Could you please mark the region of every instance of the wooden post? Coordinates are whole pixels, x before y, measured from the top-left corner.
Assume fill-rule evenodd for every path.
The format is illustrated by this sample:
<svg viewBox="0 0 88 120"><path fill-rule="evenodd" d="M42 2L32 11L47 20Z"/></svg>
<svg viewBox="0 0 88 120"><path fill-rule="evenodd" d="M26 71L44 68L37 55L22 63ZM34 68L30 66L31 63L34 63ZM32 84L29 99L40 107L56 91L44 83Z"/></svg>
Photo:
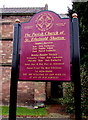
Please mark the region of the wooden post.
<svg viewBox="0 0 88 120"><path fill-rule="evenodd" d="M82 119L81 116L82 118L81 111L81 88L80 73L80 53L79 38L79 30L78 21L77 14L75 13L71 16L73 17L72 22L72 28L73 32L72 30L73 34L73 58L72 62L73 66L73 75L72 79L73 77L74 86L74 90L75 104L75 120L81 120Z"/></svg>
<svg viewBox="0 0 88 120"><path fill-rule="evenodd" d="M10 99L9 114L9 120L16 120L16 110L17 96L17 90L18 78L19 70L18 66L19 62L19 34L20 24L16 23L14 26L14 34L13 45L13 49L12 64L11 79L10 94Z"/></svg>

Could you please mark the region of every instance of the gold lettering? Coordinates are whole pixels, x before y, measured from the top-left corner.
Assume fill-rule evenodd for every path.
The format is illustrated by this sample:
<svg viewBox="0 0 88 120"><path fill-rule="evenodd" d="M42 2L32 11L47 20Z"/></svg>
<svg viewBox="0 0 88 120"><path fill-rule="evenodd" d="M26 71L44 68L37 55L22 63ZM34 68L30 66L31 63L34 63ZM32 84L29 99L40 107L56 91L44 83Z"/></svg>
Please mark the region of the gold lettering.
<svg viewBox="0 0 88 120"><path fill-rule="evenodd" d="M64 35L64 31L62 31L61 30L60 35Z"/></svg>
<svg viewBox="0 0 88 120"><path fill-rule="evenodd" d="M58 31L54 32L45 32L45 35L51 36L52 35L59 35L58 32Z"/></svg>
<svg viewBox="0 0 88 120"><path fill-rule="evenodd" d="M56 37L52 36L54 37L50 37L50 40L67 40L63 37Z"/></svg>
<svg viewBox="0 0 88 120"><path fill-rule="evenodd" d="M26 76L27 74L28 73L23 73L23 76Z"/></svg>
<svg viewBox="0 0 88 120"><path fill-rule="evenodd" d="M25 32L25 37L30 37L30 34L26 33Z"/></svg>
<svg viewBox="0 0 88 120"><path fill-rule="evenodd" d="M45 50L40 50L37 52L45 52Z"/></svg>
<svg viewBox="0 0 88 120"><path fill-rule="evenodd" d="M53 65L64 65L64 63L53 63Z"/></svg>
<svg viewBox="0 0 88 120"><path fill-rule="evenodd" d="M57 54L53 53L49 53L49 56L57 56Z"/></svg>
<svg viewBox="0 0 88 120"><path fill-rule="evenodd" d="M27 57L27 59L38 59L35 57Z"/></svg>
<svg viewBox="0 0 88 120"><path fill-rule="evenodd" d="M38 62L42 62L44 60L40 60L39 58Z"/></svg>
<svg viewBox="0 0 88 120"><path fill-rule="evenodd" d="M51 59L51 61L61 61L61 59Z"/></svg>
<svg viewBox="0 0 88 120"><path fill-rule="evenodd" d="M30 62L36 62L36 60L27 60Z"/></svg>
<svg viewBox="0 0 88 120"><path fill-rule="evenodd" d="M50 60L49 59L45 59L45 61L49 62Z"/></svg>
<svg viewBox="0 0 88 120"><path fill-rule="evenodd" d="M40 59L45 59L45 57L40 57Z"/></svg>
<svg viewBox="0 0 88 120"><path fill-rule="evenodd" d="M55 52L57 50L52 49L54 50L46 50L46 52Z"/></svg>
<svg viewBox="0 0 88 120"><path fill-rule="evenodd" d="M29 42L38 41L43 41L48 40L48 37L41 38L39 37L37 38L31 38L31 41Z"/></svg>
<svg viewBox="0 0 88 120"><path fill-rule="evenodd" d="M52 72L52 70L48 70L44 71L45 70L39 70L39 72Z"/></svg>
<svg viewBox="0 0 88 120"><path fill-rule="evenodd" d="M40 54L40 56L48 56L48 54Z"/></svg>

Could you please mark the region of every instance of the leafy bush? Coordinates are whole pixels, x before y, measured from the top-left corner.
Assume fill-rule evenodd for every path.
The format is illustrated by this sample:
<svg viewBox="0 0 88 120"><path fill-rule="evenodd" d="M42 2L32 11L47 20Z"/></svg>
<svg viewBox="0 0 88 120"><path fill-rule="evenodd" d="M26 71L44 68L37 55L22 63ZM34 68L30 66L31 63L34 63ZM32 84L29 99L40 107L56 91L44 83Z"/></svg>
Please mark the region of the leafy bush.
<svg viewBox="0 0 88 120"><path fill-rule="evenodd" d="M81 72L81 76L80 74L81 78L81 108L82 106L81 110L82 108L82 114L83 116L87 116L88 114L88 90L87 92L88 88L88 69L84 63L83 67L82 65L80 70ZM64 97L62 99L62 104L64 104L68 107L65 108L67 108L67 112L74 113L75 112L74 103L74 84L72 83L66 83L65 87L66 85L65 90L66 88L66 93Z"/></svg>
<svg viewBox="0 0 88 120"><path fill-rule="evenodd" d="M81 86L82 88L81 93L81 97L82 111L83 115L87 115L88 113L88 69L85 65L81 67Z"/></svg>
<svg viewBox="0 0 88 120"><path fill-rule="evenodd" d="M74 105L74 99L73 95L74 91L74 84L72 83L65 83L64 87L62 88L66 90L65 93L65 95L62 99L62 103L61 101L62 105L66 105L66 108L67 112L72 113L74 113L75 108Z"/></svg>

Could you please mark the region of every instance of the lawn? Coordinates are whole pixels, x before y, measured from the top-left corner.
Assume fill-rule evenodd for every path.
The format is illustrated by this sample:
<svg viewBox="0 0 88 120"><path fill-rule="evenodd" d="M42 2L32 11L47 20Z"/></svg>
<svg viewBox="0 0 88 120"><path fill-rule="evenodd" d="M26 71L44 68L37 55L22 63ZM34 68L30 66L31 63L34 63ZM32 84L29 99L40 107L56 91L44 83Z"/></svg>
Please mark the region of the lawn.
<svg viewBox="0 0 88 120"><path fill-rule="evenodd" d="M17 111L16 115L21 116L22 115L23 116L27 116L25 115L30 116L46 116L48 114L46 108L30 109L26 107L17 107ZM2 109L2 115L7 115L8 117L9 113L9 107L7 106L3 106L1 107L0 105L0 109Z"/></svg>

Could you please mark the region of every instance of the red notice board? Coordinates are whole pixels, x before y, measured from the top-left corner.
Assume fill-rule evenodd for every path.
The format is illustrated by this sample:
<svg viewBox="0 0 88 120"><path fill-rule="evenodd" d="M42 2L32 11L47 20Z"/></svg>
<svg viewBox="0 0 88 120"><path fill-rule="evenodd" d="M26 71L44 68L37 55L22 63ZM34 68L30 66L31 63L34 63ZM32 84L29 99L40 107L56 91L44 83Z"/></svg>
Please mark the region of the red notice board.
<svg viewBox="0 0 88 120"><path fill-rule="evenodd" d="M70 75L70 33L69 18L65 19L60 18L58 15L53 12L49 11L43 11L39 13L38 13L32 17L32 18L29 22L21 24L21 34L20 53L20 57L19 76L19 80L45 81L69 81L71 80Z"/></svg>

